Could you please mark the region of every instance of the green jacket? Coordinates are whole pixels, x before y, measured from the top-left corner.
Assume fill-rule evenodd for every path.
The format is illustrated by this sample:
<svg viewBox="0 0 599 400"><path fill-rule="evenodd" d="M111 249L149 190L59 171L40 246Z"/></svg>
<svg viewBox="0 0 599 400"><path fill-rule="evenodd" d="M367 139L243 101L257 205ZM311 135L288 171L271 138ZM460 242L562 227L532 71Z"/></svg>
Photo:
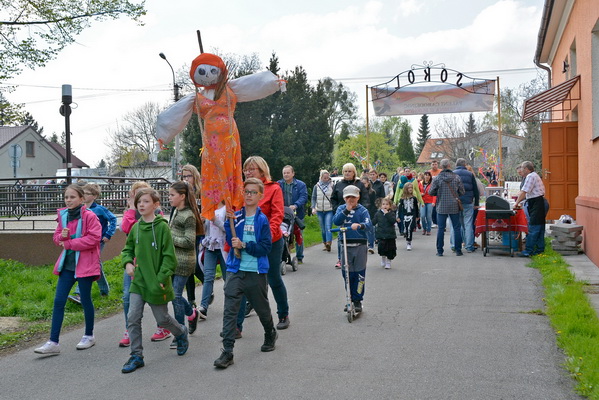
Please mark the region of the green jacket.
<svg viewBox="0 0 599 400"><path fill-rule="evenodd" d="M152 223L143 222L143 218L134 224L127 238L126 244L121 254L123 268L128 262L136 265L134 276L130 288L130 293L136 293L142 296L143 300L151 304L166 304L174 299L171 276L174 272L177 265L177 261L170 229L167 222L162 216L157 215ZM160 285L164 284L164 290Z"/></svg>
<svg viewBox="0 0 599 400"><path fill-rule="evenodd" d="M174 274L184 276L190 276L194 273L196 265L196 220L192 210L188 207L181 210L176 209L174 210L169 223L171 229L173 241L175 248L175 252L178 264Z"/></svg>

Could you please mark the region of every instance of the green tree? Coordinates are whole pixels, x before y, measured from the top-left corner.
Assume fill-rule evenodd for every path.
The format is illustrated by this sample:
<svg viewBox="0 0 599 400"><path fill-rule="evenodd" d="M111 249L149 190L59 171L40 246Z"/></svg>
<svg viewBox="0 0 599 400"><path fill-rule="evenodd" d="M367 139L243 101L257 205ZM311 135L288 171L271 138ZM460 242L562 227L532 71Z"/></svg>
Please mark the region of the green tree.
<svg viewBox="0 0 599 400"><path fill-rule="evenodd" d="M477 129L476 122L474 118L473 113L470 113L468 119L466 123L466 127L465 131L466 137L471 137L477 134Z"/></svg>
<svg viewBox="0 0 599 400"><path fill-rule="evenodd" d="M431 137L430 130L430 126L428 116L427 114L423 114L420 119L420 122L418 132L417 142L415 152L418 157L420 155L427 141Z"/></svg>
<svg viewBox="0 0 599 400"><path fill-rule="evenodd" d="M394 147L389 145L385 134L380 132L370 132L368 137L370 152L370 163L374 164L377 160L381 160L381 166L377 169L381 172L393 173L399 162L398 156L394 151ZM366 161L362 162L351 154L354 152L366 159L367 147L366 134L363 132L349 138L340 144L334 153L334 165L342 165L349 162L353 163L359 171L362 169L367 168Z"/></svg>
<svg viewBox="0 0 599 400"><path fill-rule="evenodd" d="M399 138L396 150L401 164L405 166L414 166L416 162L416 158L411 138L412 127L407 120L403 120L400 126L399 132Z"/></svg>
<svg viewBox="0 0 599 400"><path fill-rule="evenodd" d="M20 125L22 122L24 116L23 105L10 103L4 96L2 92L0 92L0 126ZM0 58L1 60L1 53Z"/></svg>
<svg viewBox="0 0 599 400"><path fill-rule="evenodd" d="M91 25L92 21L99 21L109 19L117 19L124 15L141 24L141 17L146 13L143 1L138 4L125 0L102 0L84 1L62 0L42 0L34 2L27 0L0 0L0 9L2 13L0 24L0 80L6 80L19 74L25 68L43 67L47 62L55 58L62 49L75 41L75 37Z"/></svg>

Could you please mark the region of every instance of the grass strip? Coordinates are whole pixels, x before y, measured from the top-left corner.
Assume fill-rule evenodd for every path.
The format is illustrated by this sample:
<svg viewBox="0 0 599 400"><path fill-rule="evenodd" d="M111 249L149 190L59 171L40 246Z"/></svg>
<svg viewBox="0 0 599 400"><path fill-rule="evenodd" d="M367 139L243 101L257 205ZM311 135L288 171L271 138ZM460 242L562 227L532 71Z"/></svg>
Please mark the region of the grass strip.
<svg viewBox="0 0 599 400"><path fill-rule="evenodd" d="M595 400L599 400L599 319L585 292L589 285L584 282L577 281L574 276L568 269L568 265L562 256L554 251L547 244L545 253L533 257L530 266L539 270L543 277L542 281L545 288L545 295L546 313L556 333L558 346L563 349L566 355L565 367L577 382L575 390L580 394Z"/></svg>

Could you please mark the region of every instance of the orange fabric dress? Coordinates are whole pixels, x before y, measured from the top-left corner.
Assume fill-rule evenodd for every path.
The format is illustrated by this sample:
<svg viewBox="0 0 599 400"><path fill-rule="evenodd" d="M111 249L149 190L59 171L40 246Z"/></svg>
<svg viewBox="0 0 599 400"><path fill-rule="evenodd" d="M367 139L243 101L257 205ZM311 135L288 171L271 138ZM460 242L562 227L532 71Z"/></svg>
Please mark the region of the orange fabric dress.
<svg viewBox="0 0 599 400"><path fill-rule="evenodd" d="M212 219L220 201L224 199L227 209L239 210L243 205L243 192L241 152L239 133L233 116L237 101L236 94L227 86L218 100L210 100L197 91L195 101L194 110L204 122L202 131L201 168L201 183L202 191L201 196L202 216L207 219Z"/></svg>

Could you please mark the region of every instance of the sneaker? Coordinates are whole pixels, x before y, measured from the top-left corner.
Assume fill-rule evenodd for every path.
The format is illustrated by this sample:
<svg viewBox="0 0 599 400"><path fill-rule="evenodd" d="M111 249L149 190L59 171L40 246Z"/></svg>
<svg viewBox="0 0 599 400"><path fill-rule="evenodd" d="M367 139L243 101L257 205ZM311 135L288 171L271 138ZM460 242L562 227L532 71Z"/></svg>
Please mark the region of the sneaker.
<svg viewBox="0 0 599 400"><path fill-rule="evenodd" d="M336 269L341 269L341 262L342 261L338 260L335 266Z"/></svg>
<svg viewBox="0 0 599 400"><path fill-rule="evenodd" d="M130 339L128 333L128 331L125 331L125 332L122 339L121 339L119 343L119 347L129 347L130 345Z"/></svg>
<svg viewBox="0 0 599 400"><path fill-rule="evenodd" d="M234 364L233 353L222 350L220 357L216 360L215 360L213 365L218 368L224 369L233 364Z"/></svg>
<svg viewBox="0 0 599 400"><path fill-rule="evenodd" d="M434 228L438 228L438 225L436 224L432 224L432 226L430 227Z"/></svg>
<svg viewBox="0 0 599 400"><path fill-rule="evenodd" d="M298 259L298 264L303 264L303 259Z"/></svg>
<svg viewBox="0 0 599 400"><path fill-rule="evenodd" d="M278 338L278 334L277 330L273 328L272 332L266 333L265 332L264 339L264 343L261 347L261 351L264 352L269 352L275 350L275 344Z"/></svg>
<svg viewBox="0 0 599 400"><path fill-rule="evenodd" d="M79 294L75 294L73 295L69 295L67 299L77 304L81 305L81 301L80 296Z"/></svg>
<svg viewBox="0 0 599 400"><path fill-rule="evenodd" d="M329 252L331 251L331 242L326 242L325 245L326 251Z"/></svg>
<svg viewBox="0 0 599 400"><path fill-rule="evenodd" d="M95 345L95 339L93 335L91 336L84 335L81 340L76 346L77 351L78 350L82 350L90 348Z"/></svg>
<svg viewBox="0 0 599 400"><path fill-rule="evenodd" d="M375 253L374 248L369 247L368 250L369 254L373 254Z"/></svg>
<svg viewBox="0 0 599 400"><path fill-rule="evenodd" d="M387 263L385 259L381 259L381 267L385 267Z"/></svg>
<svg viewBox="0 0 599 400"><path fill-rule="evenodd" d="M59 354L60 352L60 346L58 343L51 341L47 341L45 344L40 347L35 349L34 352L40 354Z"/></svg>
<svg viewBox="0 0 599 400"><path fill-rule="evenodd" d="M457 251L455 249L455 247L451 247L451 251L453 252Z"/></svg>
<svg viewBox="0 0 599 400"><path fill-rule="evenodd" d="M289 317L287 316L282 318L281 319L280 317L279 322L276 327L277 330L281 330L286 329L289 327L290 323Z"/></svg>
<svg viewBox="0 0 599 400"><path fill-rule="evenodd" d="M354 306L354 309L356 313L362 312L362 305L361 301L355 301L353 302Z"/></svg>
<svg viewBox="0 0 599 400"><path fill-rule="evenodd" d="M201 319L202 321L207 319L207 309L201 307L197 309L196 310L197 314L198 312L199 317L200 321Z"/></svg>
<svg viewBox="0 0 599 400"><path fill-rule="evenodd" d="M177 347L177 339L175 338L174 337L169 346L169 349L176 349Z"/></svg>
<svg viewBox="0 0 599 400"><path fill-rule="evenodd" d="M200 318L200 314L199 310L195 309L193 309L193 311L192 315L188 317L189 330L189 334L193 334L196 331L197 327L198 319ZM207 318L206 317L205 314L203 319Z"/></svg>
<svg viewBox="0 0 599 400"><path fill-rule="evenodd" d="M409 252L410 250L411 252L412 248L411 242L408 242L406 246L406 248Z"/></svg>
<svg viewBox="0 0 599 400"><path fill-rule="evenodd" d="M463 252L461 251L456 251L456 256L463 256Z"/></svg>
<svg viewBox="0 0 599 400"><path fill-rule="evenodd" d="M436 256L442 257L443 255L443 253L436 253Z"/></svg>
<svg viewBox="0 0 599 400"><path fill-rule="evenodd" d="M145 364L142 356L134 355L132 355L127 362L123 365L122 372L123 373L129 373L134 371L139 368L144 367Z"/></svg>
<svg viewBox="0 0 599 400"><path fill-rule="evenodd" d="M385 264L385 269L390 269L391 267L391 261L387 261L386 266Z"/></svg>
<svg viewBox="0 0 599 400"><path fill-rule="evenodd" d="M188 329L183 324L182 328L183 326L184 333L176 337L176 341L177 345L176 347L177 351L177 354L180 356L184 355L187 351L189 346L188 335Z"/></svg>
<svg viewBox="0 0 599 400"><path fill-rule="evenodd" d="M158 327L155 333L151 336L151 341L162 341L172 337L172 335L170 331L166 329L159 327Z"/></svg>
<svg viewBox="0 0 599 400"><path fill-rule="evenodd" d="M253 310L253 307L250 302L248 302L246 303L245 314L245 318L248 318Z"/></svg>

